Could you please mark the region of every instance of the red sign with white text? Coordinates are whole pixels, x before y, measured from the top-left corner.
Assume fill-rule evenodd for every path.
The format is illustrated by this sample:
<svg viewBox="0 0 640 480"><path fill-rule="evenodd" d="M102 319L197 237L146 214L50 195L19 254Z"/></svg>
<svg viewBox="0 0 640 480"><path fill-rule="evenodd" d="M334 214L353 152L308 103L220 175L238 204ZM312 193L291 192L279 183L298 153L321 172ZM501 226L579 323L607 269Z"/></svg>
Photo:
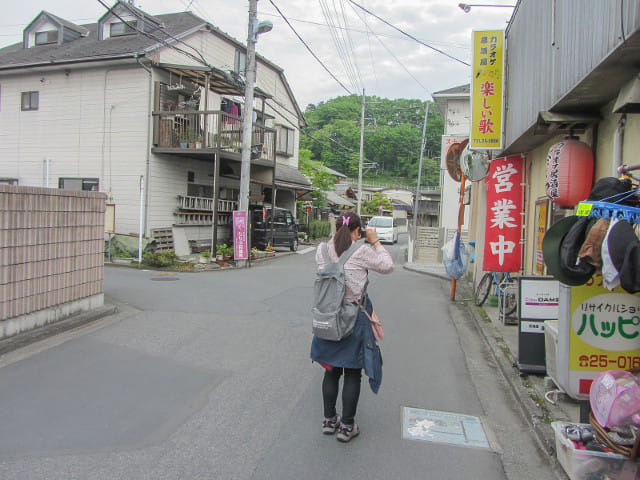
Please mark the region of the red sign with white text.
<svg viewBox="0 0 640 480"><path fill-rule="evenodd" d="M487 179L487 206L485 236L483 270L498 272L518 272L521 267L521 249L522 201L523 161L520 156L515 156L492 161Z"/></svg>

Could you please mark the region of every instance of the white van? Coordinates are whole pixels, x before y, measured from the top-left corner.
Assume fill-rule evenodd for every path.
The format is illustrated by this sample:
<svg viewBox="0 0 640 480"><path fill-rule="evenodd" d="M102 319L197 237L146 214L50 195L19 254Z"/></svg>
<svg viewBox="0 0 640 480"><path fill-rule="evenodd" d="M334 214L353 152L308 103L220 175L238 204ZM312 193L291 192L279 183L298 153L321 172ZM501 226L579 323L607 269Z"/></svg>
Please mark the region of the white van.
<svg viewBox="0 0 640 480"><path fill-rule="evenodd" d="M398 240L398 229L392 217L382 216L373 216L367 224L367 228L374 227L381 242L396 243Z"/></svg>

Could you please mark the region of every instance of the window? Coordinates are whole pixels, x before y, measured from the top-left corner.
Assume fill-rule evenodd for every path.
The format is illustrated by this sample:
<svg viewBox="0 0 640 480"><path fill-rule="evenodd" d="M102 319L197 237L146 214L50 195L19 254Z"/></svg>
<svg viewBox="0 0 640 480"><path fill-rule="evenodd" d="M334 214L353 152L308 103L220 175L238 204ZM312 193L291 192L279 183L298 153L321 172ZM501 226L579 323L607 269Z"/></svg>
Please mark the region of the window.
<svg viewBox="0 0 640 480"><path fill-rule="evenodd" d="M110 23L110 36L113 37L131 35L136 33L135 28L123 22Z"/></svg>
<svg viewBox="0 0 640 480"><path fill-rule="evenodd" d="M235 54L234 69L234 73L245 75L246 71L246 53L240 50L236 50Z"/></svg>
<svg viewBox="0 0 640 480"><path fill-rule="evenodd" d="M58 42L58 30L52 30L46 31L36 32L35 37L35 44L40 45L53 44Z"/></svg>
<svg viewBox="0 0 640 480"><path fill-rule="evenodd" d="M0 177L0 184L3 185L17 185L19 184L19 180L16 178Z"/></svg>
<svg viewBox="0 0 640 480"><path fill-rule="evenodd" d="M277 151L281 154L292 156L294 152L294 146L295 132L293 129L285 127L281 125L277 127L278 143Z"/></svg>
<svg viewBox="0 0 640 480"><path fill-rule="evenodd" d="M23 111L38 110L39 104L39 92L35 91L29 92L21 92L21 110Z"/></svg>
<svg viewBox="0 0 640 480"><path fill-rule="evenodd" d="M82 191L99 191L99 179L95 178L59 178L59 189Z"/></svg>
<svg viewBox="0 0 640 480"><path fill-rule="evenodd" d="M187 174L187 180L189 183L193 183L195 180L195 173L191 171L188 171Z"/></svg>

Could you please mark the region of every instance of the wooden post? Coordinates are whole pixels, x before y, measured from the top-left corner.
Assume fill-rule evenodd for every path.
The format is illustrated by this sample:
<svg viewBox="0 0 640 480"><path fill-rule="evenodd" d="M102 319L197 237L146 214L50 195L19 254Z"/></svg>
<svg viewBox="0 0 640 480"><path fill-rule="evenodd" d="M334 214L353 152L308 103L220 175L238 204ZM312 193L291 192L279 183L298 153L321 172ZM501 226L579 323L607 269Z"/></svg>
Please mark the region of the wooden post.
<svg viewBox="0 0 640 480"><path fill-rule="evenodd" d="M463 218L464 206L465 181L466 179L465 174L461 172L460 194L459 201L459 205L458 222L457 229L458 235L460 238L461 231L461 227ZM452 278L451 291L451 300L453 301L455 300L456 284L456 280Z"/></svg>

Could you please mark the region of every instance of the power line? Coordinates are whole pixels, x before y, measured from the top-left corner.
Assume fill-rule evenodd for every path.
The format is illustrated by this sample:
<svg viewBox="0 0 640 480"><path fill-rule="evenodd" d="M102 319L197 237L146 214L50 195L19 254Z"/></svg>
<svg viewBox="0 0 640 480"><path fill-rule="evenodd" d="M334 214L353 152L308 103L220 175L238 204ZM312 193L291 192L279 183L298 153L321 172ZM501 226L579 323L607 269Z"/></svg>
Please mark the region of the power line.
<svg viewBox="0 0 640 480"><path fill-rule="evenodd" d="M430 44L437 45L447 46L455 48L469 50L470 48L468 44L464 44L453 42L446 42L434 40L429 40ZM289 17L290 21L325 27L330 26L326 23ZM337 28L359 33L368 34L368 31L356 28L344 27L337 27ZM401 38L404 36L378 33L379 36L393 38ZM279 15L263 11L261 11L259 16L266 16L279 17Z"/></svg>
<svg viewBox="0 0 640 480"><path fill-rule="evenodd" d="M364 84L361 77L356 55L354 49L353 44L350 33L350 29L348 27L348 22L344 7L344 4L342 0L340 0L340 4L342 15L344 22L344 29L343 31L347 38L349 47L353 58L353 63L360 82L360 86L364 89Z"/></svg>
<svg viewBox="0 0 640 480"><path fill-rule="evenodd" d="M455 57L424 42L423 42L412 35L395 26L372 12L364 7L360 5L353 0L348 0L349 2L391 27L420 44L429 48L451 59L461 63L467 66L471 65L462 60Z"/></svg>
<svg viewBox="0 0 640 480"><path fill-rule="evenodd" d="M348 78L351 83L351 87L355 90L359 89L355 77L355 73L351 64L349 55L347 53L345 46L338 35L338 31L326 0L320 0L319 3L325 18L329 26L329 30L338 54Z"/></svg>
<svg viewBox="0 0 640 480"><path fill-rule="evenodd" d="M151 39L177 51L183 54L197 62L209 67L211 67L199 51L195 48L176 38L164 31L162 33L178 42L182 43L195 51L200 57L200 58L176 46L171 44L164 39L162 39L148 32L138 29L137 26L130 23L114 11L112 11L113 15L130 28L135 31ZM113 9L107 5L101 0L96 0L108 11ZM129 10L138 18L140 18L134 10Z"/></svg>
<svg viewBox="0 0 640 480"><path fill-rule="evenodd" d="M419 85L430 95L429 89L422 84L407 68L399 59L386 45L378 36L375 32L371 31L371 32L378 41L397 62L414 81ZM359 17L367 27L369 30L369 27L365 20L361 18L358 13L352 5L353 10Z"/></svg>
<svg viewBox="0 0 640 480"><path fill-rule="evenodd" d="M324 64L311 49L294 28L289 21L275 4L273 0L269 0L270 2L298 38L312 55L320 64L330 75L345 91L351 95L352 93Z"/></svg>

